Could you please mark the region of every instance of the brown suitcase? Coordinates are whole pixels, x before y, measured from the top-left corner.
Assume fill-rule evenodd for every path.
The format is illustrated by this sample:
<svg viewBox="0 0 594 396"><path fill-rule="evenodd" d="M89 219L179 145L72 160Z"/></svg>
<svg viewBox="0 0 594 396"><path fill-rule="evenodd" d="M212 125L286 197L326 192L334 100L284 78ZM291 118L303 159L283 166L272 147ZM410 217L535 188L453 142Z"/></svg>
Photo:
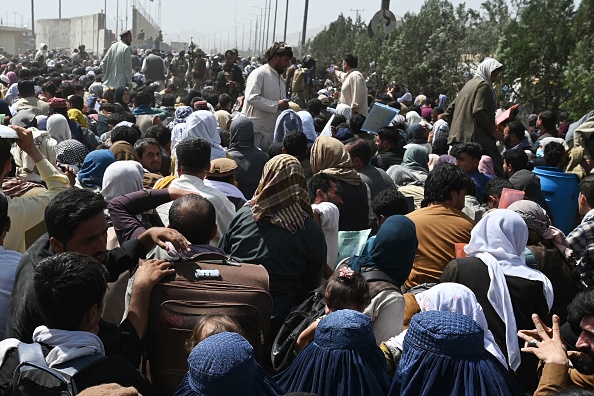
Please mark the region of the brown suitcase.
<svg viewBox="0 0 594 396"><path fill-rule="evenodd" d="M149 327L151 334L147 348L147 357L151 380L158 395L172 395L188 369L187 361L188 353L185 348L185 341L189 339L195 323L202 314L225 314L235 319L239 324L246 339L251 343L258 359L263 360L264 342L271 317L272 299L269 293L268 273L263 266L236 262L223 255L214 253L203 253L194 256L190 259L174 262L175 275L164 279L154 287L151 297L149 316ZM220 277L197 277L196 269L203 270L218 270Z"/></svg>

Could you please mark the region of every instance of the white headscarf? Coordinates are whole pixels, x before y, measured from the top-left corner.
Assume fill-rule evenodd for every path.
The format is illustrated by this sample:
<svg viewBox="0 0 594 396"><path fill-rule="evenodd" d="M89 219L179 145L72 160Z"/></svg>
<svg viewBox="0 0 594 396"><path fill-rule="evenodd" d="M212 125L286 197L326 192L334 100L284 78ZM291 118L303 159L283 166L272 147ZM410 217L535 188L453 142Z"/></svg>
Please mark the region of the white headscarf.
<svg viewBox="0 0 594 396"><path fill-rule="evenodd" d="M314 119L308 111L300 111L296 113L302 121L302 126L304 134L306 135L309 141L313 142L317 138L317 134L315 130Z"/></svg>
<svg viewBox="0 0 594 396"><path fill-rule="evenodd" d="M130 193L140 191L143 189L143 167L139 162L131 160L126 161L117 161L108 166L105 171L103 178L101 194L108 203L114 198Z"/></svg>
<svg viewBox="0 0 594 396"><path fill-rule="evenodd" d="M70 128L68 124L67 120L63 115L59 114L54 114L47 119L46 129L49 133L51 137L55 139L57 143L59 143L65 140L68 140L72 138Z"/></svg>
<svg viewBox="0 0 594 396"><path fill-rule="evenodd" d="M186 137L196 137L207 141L211 146L211 160L218 158L226 158L226 153L224 149L221 145L221 139L217 127L217 122L213 113L205 110L199 110L194 112L187 118L186 125Z"/></svg>
<svg viewBox="0 0 594 396"><path fill-rule="evenodd" d="M416 294L415 298L422 312L429 311L436 311L455 312L463 314L472 319L479 324L484 331L484 348L493 355L503 366L507 367L507 361L495 341L491 331L488 329L488 325L482 307L477 300L473 292L467 287L463 285L455 283L443 283L437 285L426 291ZM405 329L402 333L392 338L387 342L401 349L406 331Z"/></svg>
<svg viewBox="0 0 594 396"><path fill-rule="evenodd" d="M493 58L487 57L481 63L478 67L475 73L475 77L479 78L491 85L492 82L491 77L492 72L497 69L502 67L503 65L499 62Z"/></svg>
<svg viewBox="0 0 594 396"><path fill-rule="evenodd" d="M406 114L406 121L409 127L410 126L415 124L419 124L421 121L421 116L415 111L408 111Z"/></svg>
<svg viewBox="0 0 594 396"><path fill-rule="evenodd" d="M528 239L528 229L523 219L513 211L505 209L498 209L492 211L483 217L472 230L470 242L464 249L468 257L475 257L481 260L488 268L490 283L487 295L489 301L498 315L505 324L506 330L506 341L509 366L515 371L521 362L517 331L517 327L512 304L505 276L512 276L540 282L543 284L543 291L549 310L552 306L554 297L551 283L547 277L539 271L526 267L524 252Z"/></svg>

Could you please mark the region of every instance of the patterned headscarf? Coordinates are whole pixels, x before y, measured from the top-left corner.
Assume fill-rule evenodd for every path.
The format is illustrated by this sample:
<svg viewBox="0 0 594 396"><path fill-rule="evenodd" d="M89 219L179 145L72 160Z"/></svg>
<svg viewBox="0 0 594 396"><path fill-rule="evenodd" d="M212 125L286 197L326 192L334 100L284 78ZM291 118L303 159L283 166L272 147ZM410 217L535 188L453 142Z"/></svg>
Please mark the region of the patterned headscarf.
<svg viewBox="0 0 594 396"><path fill-rule="evenodd" d="M192 114L193 110L190 106L181 106L176 109L175 112L174 120L170 122L167 126L170 130L174 130L173 129L176 125L181 123L185 123L188 117Z"/></svg>
<svg viewBox="0 0 594 396"><path fill-rule="evenodd" d="M314 174L320 172L330 174L350 185L358 186L361 182L361 178L355 169L353 168L352 161L346 148L340 141L332 137L322 135L316 139L312 147L310 162Z"/></svg>
<svg viewBox="0 0 594 396"><path fill-rule="evenodd" d="M88 153L88 151L84 144L74 139L68 139L70 140L65 140L59 143L56 148L56 156L57 162L64 164L70 165L74 165L80 167Z"/></svg>
<svg viewBox="0 0 594 396"><path fill-rule="evenodd" d="M283 228L293 233L304 228L305 221L308 216L313 216L303 168L297 159L290 155L283 154L274 157L266 163L261 180L253 198L249 202L255 221L265 221Z"/></svg>

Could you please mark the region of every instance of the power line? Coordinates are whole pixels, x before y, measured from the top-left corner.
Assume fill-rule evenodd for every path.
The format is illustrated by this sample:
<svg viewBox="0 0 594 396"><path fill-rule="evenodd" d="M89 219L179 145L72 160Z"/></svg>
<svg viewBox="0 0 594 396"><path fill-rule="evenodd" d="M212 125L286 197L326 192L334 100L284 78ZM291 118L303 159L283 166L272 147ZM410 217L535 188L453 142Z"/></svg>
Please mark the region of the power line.
<svg viewBox="0 0 594 396"><path fill-rule="evenodd" d="M350 10L356 12L356 16L355 23L359 18L359 12L365 11L363 10L365 9L352 9Z"/></svg>

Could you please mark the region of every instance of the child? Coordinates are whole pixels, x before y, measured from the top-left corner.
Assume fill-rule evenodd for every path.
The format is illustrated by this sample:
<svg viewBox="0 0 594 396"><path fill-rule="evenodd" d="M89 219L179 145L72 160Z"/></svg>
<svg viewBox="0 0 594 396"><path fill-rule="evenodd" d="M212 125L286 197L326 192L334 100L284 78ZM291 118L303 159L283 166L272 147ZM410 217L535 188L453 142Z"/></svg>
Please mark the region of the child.
<svg viewBox="0 0 594 396"><path fill-rule="evenodd" d="M226 315L204 315L199 318L194 326L190 339L186 340L186 349L189 353L201 341L212 335L224 332L232 332L242 334L239 324L232 318Z"/></svg>
<svg viewBox="0 0 594 396"><path fill-rule="evenodd" d="M326 307L325 311L326 315L332 312L344 309L349 309L361 312L368 306L371 301L368 285L362 275L356 272L347 266L343 266L336 272L330 278L325 289L324 295L326 302ZM295 350L297 353L304 349L314 338L316 329L319 322L324 316L316 320L306 329L300 334L296 342Z"/></svg>

